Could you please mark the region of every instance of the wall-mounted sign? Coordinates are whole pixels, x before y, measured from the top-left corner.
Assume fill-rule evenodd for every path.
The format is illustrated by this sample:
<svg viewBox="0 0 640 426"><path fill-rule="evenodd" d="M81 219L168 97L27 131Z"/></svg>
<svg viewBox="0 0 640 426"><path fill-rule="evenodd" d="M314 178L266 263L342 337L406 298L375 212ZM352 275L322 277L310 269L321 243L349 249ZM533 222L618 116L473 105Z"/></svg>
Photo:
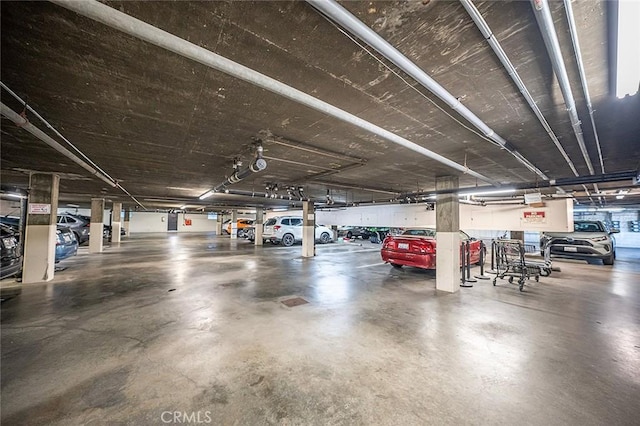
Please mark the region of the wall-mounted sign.
<svg viewBox="0 0 640 426"><path fill-rule="evenodd" d="M29 203L29 214L50 214L51 212L51 204L50 204Z"/></svg>
<svg viewBox="0 0 640 426"><path fill-rule="evenodd" d="M524 211L523 214L523 221L526 223L546 223L546 218L545 211Z"/></svg>

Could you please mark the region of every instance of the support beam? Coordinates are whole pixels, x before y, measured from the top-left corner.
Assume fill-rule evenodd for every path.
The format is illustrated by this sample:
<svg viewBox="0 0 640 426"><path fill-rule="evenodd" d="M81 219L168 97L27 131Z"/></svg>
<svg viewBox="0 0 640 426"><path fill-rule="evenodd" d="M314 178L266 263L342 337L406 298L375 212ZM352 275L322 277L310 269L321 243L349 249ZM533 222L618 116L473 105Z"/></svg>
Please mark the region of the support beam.
<svg viewBox="0 0 640 426"><path fill-rule="evenodd" d="M230 226L230 238L233 240L237 239L238 235L237 218L237 210L233 209L235 210L232 210Z"/></svg>
<svg viewBox="0 0 640 426"><path fill-rule="evenodd" d="M438 194L436 200L436 237L437 241L436 272L436 289L452 293L459 291L460 279L460 245L459 222L459 199L456 193L448 193L446 194ZM455 176L436 177L436 190L457 190L459 186L459 178Z"/></svg>
<svg viewBox="0 0 640 426"><path fill-rule="evenodd" d="M89 250L90 253L99 253L103 251L103 228L104 214L105 200L102 198L92 198L91 203L91 218L90 227Z"/></svg>
<svg viewBox="0 0 640 426"><path fill-rule="evenodd" d="M125 209L124 212L124 220L123 224L125 232L125 236L129 237L130 235L130 220L131 212L129 209Z"/></svg>
<svg viewBox="0 0 640 426"><path fill-rule="evenodd" d="M30 186L24 246L23 283L32 283L52 280L54 276L55 258L57 212L58 204L59 175L35 173L30 176Z"/></svg>
<svg viewBox="0 0 640 426"><path fill-rule="evenodd" d="M216 236L220 236L223 235L222 228L223 219L223 215L220 213L217 214L216 227Z"/></svg>
<svg viewBox="0 0 640 426"><path fill-rule="evenodd" d="M302 251L302 257L311 257L315 256L315 217L313 201L306 200L308 201L303 201L303 228Z"/></svg>
<svg viewBox="0 0 640 426"><path fill-rule="evenodd" d="M121 221L122 203L118 202L118 203L114 202L112 210L112 232L111 239L112 243L120 243L121 239L121 229L122 225Z"/></svg>
<svg viewBox="0 0 640 426"><path fill-rule="evenodd" d="M263 208L256 208L256 219L254 225L254 234L255 238L254 243L257 246L263 246L263 230L264 216L264 212Z"/></svg>

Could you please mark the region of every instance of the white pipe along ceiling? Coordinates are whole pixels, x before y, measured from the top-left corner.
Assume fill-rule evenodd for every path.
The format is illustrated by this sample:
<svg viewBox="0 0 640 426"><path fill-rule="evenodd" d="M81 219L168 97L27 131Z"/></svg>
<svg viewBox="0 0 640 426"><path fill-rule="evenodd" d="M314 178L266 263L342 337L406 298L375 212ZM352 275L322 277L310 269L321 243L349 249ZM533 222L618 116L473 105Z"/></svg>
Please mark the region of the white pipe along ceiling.
<svg viewBox="0 0 640 426"><path fill-rule="evenodd" d="M591 175L595 174L594 169L585 144L581 124L578 117L574 97L570 85L568 74L565 66L560 47L547 0L531 0L532 7L547 50L565 102L567 111L569 115L574 133L588 169Z"/></svg>
<svg viewBox="0 0 640 426"><path fill-rule="evenodd" d="M485 176L396 134L323 101L256 71L199 46L96 1L50 0L53 3L128 34L222 72L250 83L269 91L375 134L393 143L404 147L443 164L457 171L474 177L497 187L500 183Z"/></svg>
<svg viewBox="0 0 640 426"><path fill-rule="evenodd" d="M553 142L560 152L575 176L580 176L574 164L563 147L527 88L522 79L493 33L491 29L471 0L460 0L460 1L469 14L496 55L499 59L518 88L526 101Z"/></svg>
<svg viewBox="0 0 640 426"><path fill-rule="evenodd" d="M353 15L333 0L306 0L309 4L359 38L405 72L470 122L488 138L515 157L519 162L541 178L545 180L550 179L516 150L513 146L499 135L465 106L455 97L432 78L423 70L374 31Z"/></svg>

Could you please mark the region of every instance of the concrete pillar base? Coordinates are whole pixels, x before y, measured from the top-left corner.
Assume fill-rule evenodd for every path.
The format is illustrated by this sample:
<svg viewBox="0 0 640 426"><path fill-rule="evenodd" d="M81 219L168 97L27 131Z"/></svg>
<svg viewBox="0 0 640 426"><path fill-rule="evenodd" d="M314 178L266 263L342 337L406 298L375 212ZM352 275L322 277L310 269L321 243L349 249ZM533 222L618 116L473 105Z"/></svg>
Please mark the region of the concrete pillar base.
<svg viewBox="0 0 640 426"><path fill-rule="evenodd" d="M439 290L452 293L459 291L460 285L460 236L459 232L447 232L439 231L436 235L437 252L440 253L437 258L436 279L436 289Z"/></svg>
<svg viewBox="0 0 640 426"><path fill-rule="evenodd" d="M103 223L98 223L92 222L90 225L89 253L99 253L103 251Z"/></svg>
<svg viewBox="0 0 640 426"><path fill-rule="evenodd" d="M119 243L121 240L121 223L119 222L112 222L112 243Z"/></svg>
<svg viewBox="0 0 640 426"><path fill-rule="evenodd" d="M56 225L28 225L26 229L25 242L29 249L25 254L23 266L23 272L22 283L31 283L49 281L54 278L55 258Z"/></svg>

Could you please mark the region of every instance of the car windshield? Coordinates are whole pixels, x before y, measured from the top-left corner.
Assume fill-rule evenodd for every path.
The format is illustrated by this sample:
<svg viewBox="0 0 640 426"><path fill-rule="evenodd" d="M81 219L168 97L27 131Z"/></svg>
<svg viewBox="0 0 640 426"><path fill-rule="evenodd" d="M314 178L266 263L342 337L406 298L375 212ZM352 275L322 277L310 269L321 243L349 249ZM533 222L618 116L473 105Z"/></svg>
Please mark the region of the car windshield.
<svg viewBox="0 0 640 426"><path fill-rule="evenodd" d="M432 229L409 229L402 233L404 234L401 235L411 235L420 236L435 237L436 235L436 231Z"/></svg>
<svg viewBox="0 0 640 426"><path fill-rule="evenodd" d="M603 228L601 223L597 222L594 222L587 221L583 222L575 222L574 225L574 231L577 232L606 232Z"/></svg>

